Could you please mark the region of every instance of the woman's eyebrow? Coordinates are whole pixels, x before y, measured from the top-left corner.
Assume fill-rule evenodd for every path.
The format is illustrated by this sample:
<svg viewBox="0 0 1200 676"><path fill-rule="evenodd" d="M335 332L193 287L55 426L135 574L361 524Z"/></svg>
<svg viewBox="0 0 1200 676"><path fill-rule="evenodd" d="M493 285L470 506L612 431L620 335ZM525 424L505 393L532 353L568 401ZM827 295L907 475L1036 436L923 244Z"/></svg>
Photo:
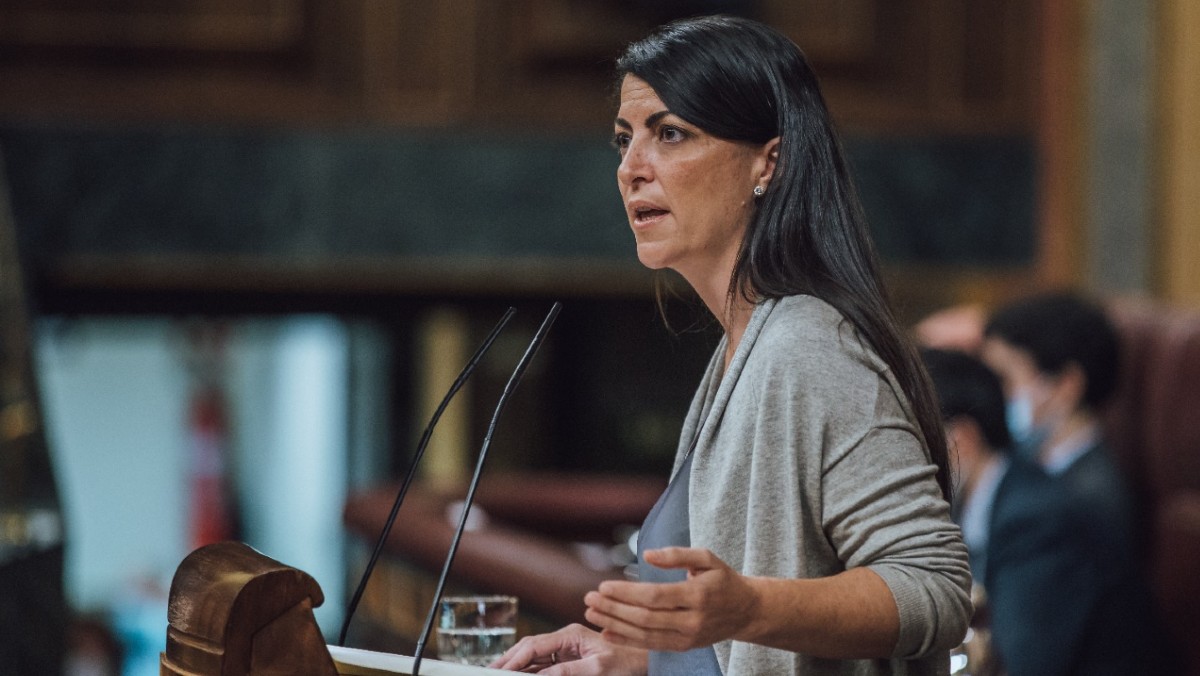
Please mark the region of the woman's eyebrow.
<svg viewBox="0 0 1200 676"><path fill-rule="evenodd" d="M670 110L662 110L649 115L646 119L644 123L646 127L651 127L658 123L662 118L670 114ZM623 129L632 130L632 125L628 121L618 116L614 121L615 125Z"/></svg>

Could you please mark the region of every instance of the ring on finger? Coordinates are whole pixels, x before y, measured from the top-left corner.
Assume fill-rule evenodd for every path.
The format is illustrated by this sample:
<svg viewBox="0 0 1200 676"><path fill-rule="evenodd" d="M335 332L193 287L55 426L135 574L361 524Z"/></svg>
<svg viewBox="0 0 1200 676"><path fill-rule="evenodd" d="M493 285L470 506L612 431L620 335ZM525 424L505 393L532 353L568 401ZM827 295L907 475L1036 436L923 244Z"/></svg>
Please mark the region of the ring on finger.
<svg viewBox="0 0 1200 676"><path fill-rule="evenodd" d="M552 665L557 664L558 662L557 652L552 652L550 655Z"/></svg>

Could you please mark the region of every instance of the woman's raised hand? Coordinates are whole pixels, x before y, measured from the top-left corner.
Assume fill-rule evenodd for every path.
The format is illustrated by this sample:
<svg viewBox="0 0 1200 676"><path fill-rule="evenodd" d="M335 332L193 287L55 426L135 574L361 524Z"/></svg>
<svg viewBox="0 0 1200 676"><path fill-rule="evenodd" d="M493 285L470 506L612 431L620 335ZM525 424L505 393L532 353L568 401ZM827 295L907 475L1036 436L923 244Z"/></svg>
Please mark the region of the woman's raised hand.
<svg viewBox="0 0 1200 676"><path fill-rule="evenodd" d="M670 547L643 552L646 562L661 568L687 570L687 580L675 583L646 583L607 581L585 596L586 619L603 629L600 633L576 623L552 633L525 637L490 666L496 668L555 676L588 676L604 674L645 674L648 666L648 650L680 651L706 646L745 634L759 610L758 593L747 578L739 574L706 549Z"/></svg>
<svg viewBox="0 0 1200 676"><path fill-rule="evenodd" d="M706 549L670 547L644 552L645 562L660 568L687 569L687 579L681 582L656 584L615 581L602 582L597 591L585 595L587 620L602 628L602 637L613 644L641 649L681 651L710 645L743 634L757 613L759 603L757 593L746 579Z"/></svg>
<svg viewBox="0 0 1200 676"><path fill-rule="evenodd" d="M641 676L647 673L648 658L645 650L614 645L603 639L598 632L578 624L573 624L551 633L524 637L489 666L495 668L554 676L598 676L602 675L629 676Z"/></svg>

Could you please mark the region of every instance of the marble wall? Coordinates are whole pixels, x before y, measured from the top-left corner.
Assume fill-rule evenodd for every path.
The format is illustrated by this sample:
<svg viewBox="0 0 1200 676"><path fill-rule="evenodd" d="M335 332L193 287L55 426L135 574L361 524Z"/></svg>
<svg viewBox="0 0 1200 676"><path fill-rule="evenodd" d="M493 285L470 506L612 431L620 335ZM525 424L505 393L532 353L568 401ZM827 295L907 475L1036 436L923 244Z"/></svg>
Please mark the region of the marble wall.
<svg viewBox="0 0 1200 676"><path fill-rule="evenodd" d="M64 255L243 255L273 260L317 261L337 256L436 258L517 256L633 262L633 251L614 183L616 156L601 136L521 134L506 136L442 132L426 134L377 131L281 131L239 128L77 128L0 126L0 149L7 163L14 215L27 256L35 266ZM1031 139L987 136L855 137L845 143L883 259L890 262L1014 267L1031 263L1034 252L1034 148Z"/></svg>

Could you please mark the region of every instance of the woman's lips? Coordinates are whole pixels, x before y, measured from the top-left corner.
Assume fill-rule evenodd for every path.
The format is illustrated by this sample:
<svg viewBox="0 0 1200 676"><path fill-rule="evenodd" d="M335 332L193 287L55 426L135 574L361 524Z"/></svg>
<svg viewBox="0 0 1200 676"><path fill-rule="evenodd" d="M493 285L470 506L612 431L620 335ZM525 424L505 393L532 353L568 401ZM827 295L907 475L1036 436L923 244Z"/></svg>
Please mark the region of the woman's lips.
<svg viewBox="0 0 1200 676"><path fill-rule="evenodd" d="M667 210L656 208L647 208L638 208L634 210L634 217L633 221L635 225L640 226L648 225L661 219L670 212Z"/></svg>

